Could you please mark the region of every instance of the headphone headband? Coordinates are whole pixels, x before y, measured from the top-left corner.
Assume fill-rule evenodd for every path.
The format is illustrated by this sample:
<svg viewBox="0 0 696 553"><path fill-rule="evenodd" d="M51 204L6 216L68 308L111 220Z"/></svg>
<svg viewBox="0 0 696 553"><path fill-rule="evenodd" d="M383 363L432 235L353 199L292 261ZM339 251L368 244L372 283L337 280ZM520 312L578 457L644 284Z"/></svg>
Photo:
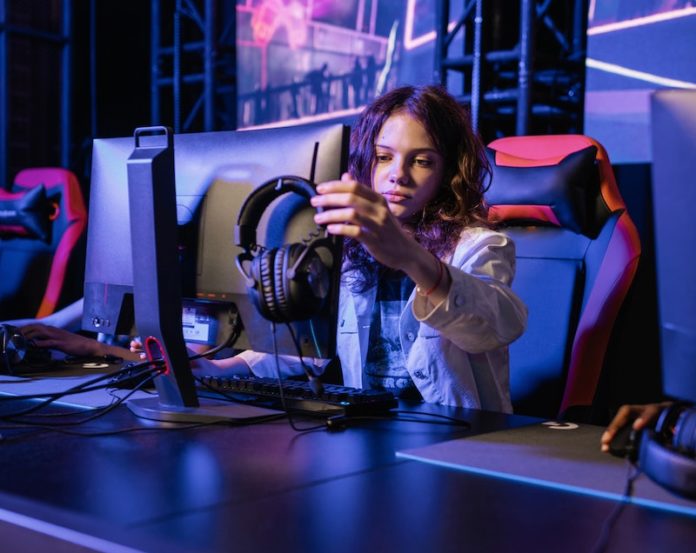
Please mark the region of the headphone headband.
<svg viewBox="0 0 696 553"><path fill-rule="evenodd" d="M309 201L311 197L316 196L315 186L311 181L297 176L286 175L277 177L266 182L254 190L247 198L241 208L235 230L235 243L246 250L251 250L256 244L256 231L262 215L271 202L285 193L294 192L303 196ZM318 212L323 211L319 207Z"/></svg>

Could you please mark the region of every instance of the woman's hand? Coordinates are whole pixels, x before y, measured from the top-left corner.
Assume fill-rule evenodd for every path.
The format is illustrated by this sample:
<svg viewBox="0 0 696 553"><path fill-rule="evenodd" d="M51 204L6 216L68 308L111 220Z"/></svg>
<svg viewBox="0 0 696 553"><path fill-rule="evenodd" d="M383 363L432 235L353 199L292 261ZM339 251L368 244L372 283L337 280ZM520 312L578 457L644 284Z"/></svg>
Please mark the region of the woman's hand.
<svg viewBox="0 0 696 553"><path fill-rule="evenodd" d="M249 376L253 374L249 366L243 358L237 356L221 359L213 359L199 358L191 362L191 368L195 375L200 376L208 376L210 375L223 377L236 375Z"/></svg>
<svg viewBox="0 0 696 553"><path fill-rule="evenodd" d="M362 243L371 255L383 265L396 269L403 269L406 251L410 253L412 247L421 248L390 211L387 202L379 193L355 181L349 174L345 173L339 181L330 181L322 183L317 186L318 195L312 198L311 202L314 207L322 207L324 211L316 214L314 219L317 224L325 225L328 233L353 238Z"/></svg>
<svg viewBox="0 0 696 553"><path fill-rule="evenodd" d="M339 181L331 181L319 184L317 188L318 195L311 199L312 206L321 207L325 210L315 215L314 220L317 224L325 225L329 233L353 238L359 241L378 262L393 269L402 270L415 282L418 287L428 291L427 295L430 302L436 305L447 296L451 281L449 273L441 261L419 244L391 212L385 199L377 192L357 182L346 172Z"/></svg>

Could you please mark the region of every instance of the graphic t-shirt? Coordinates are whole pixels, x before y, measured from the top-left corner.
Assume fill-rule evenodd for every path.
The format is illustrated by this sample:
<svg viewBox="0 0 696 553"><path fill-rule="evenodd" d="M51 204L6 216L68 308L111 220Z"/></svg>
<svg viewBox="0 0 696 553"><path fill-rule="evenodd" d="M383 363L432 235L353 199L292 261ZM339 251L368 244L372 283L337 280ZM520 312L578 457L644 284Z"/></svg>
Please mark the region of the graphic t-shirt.
<svg viewBox="0 0 696 553"><path fill-rule="evenodd" d="M416 398L420 396L406 368L399 335L399 320L402 312L414 287L413 281L401 272L381 278L378 282L376 298L371 317L369 344L364 371L363 385L367 388L387 390L400 397Z"/></svg>

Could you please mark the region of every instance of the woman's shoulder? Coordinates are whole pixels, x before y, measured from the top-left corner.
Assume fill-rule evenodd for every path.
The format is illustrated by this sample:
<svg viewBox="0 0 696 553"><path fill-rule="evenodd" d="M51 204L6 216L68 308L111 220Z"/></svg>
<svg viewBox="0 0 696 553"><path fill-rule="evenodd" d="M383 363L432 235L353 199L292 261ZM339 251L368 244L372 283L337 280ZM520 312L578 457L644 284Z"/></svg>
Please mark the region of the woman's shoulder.
<svg viewBox="0 0 696 553"><path fill-rule="evenodd" d="M482 253L484 250L491 253L495 252L496 256L513 259L515 255L515 248L514 243L510 237L501 232L482 225L473 225L464 228L461 232L458 243L453 254L453 261L471 256L476 252Z"/></svg>
<svg viewBox="0 0 696 553"><path fill-rule="evenodd" d="M506 234L483 225L471 225L462 229L457 247L467 244L486 243L503 245L508 243L512 243L512 241Z"/></svg>

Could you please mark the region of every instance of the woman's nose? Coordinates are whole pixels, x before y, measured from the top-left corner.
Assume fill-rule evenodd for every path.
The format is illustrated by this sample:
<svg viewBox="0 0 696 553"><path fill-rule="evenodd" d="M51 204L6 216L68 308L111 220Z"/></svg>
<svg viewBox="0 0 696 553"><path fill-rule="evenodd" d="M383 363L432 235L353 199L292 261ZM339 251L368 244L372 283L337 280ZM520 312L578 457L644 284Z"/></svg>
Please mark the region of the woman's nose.
<svg viewBox="0 0 696 553"><path fill-rule="evenodd" d="M395 161L390 168L389 177L390 182L395 183L405 183L407 180L407 175L404 167L402 163Z"/></svg>

